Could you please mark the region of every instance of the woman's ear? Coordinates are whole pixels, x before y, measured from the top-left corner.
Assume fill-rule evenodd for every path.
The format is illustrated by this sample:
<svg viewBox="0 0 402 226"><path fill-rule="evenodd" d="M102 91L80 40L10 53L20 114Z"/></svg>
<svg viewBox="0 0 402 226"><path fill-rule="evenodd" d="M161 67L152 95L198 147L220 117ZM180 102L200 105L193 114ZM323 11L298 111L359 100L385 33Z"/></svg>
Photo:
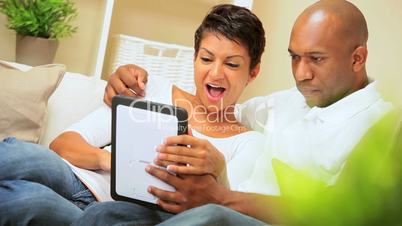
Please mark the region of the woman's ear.
<svg viewBox="0 0 402 226"><path fill-rule="evenodd" d="M352 68L355 72L359 71L363 68L364 68L368 53L367 47L365 46L360 46L356 48L352 54Z"/></svg>
<svg viewBox="0 0 402 226"><path fill-rule="evenodd" d="M252 69L251 69L246 85L247 85L254 80L255 80L258 75L260 71L260 63L259 63Z"/></svg>

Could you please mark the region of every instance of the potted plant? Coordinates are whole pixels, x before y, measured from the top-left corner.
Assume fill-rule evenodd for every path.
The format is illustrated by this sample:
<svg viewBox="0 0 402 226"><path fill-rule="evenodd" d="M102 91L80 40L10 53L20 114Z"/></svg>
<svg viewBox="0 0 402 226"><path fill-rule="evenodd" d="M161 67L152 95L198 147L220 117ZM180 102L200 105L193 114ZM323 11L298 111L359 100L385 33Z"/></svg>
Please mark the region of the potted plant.
<svg viewBox="0 0 402 226"><path fill-rule="evenodd" d="M58 39L65 37L69 37L76 32L77 27L73 27L70 23L77 15L77 11L72 0L0 0L0 12L4 13L7 17L7 27L16 31L17 35L16 50L16 62L28 64L34 66L43 64L52 63L58 46Z"/></svg>

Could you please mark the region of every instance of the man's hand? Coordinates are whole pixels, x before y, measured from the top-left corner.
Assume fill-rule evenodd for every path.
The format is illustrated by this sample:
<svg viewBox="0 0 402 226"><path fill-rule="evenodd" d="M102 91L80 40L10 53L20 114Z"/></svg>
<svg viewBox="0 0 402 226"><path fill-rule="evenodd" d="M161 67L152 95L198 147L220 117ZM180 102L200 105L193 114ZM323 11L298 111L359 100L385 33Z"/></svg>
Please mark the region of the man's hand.
<svg viewBox="0 0 402 226"><path fill-rule="evenodd" d="M210 203L225 206L239 212L269 223L280 224L286 223L288 211L288 207L279 196L271 196L260 194L231 191L227 188L219 184L213 176L209 174L203 175L181 175L175 176L163 169L150 165L145 169L148 173L173 186L176 190L175 192L165 191L152 186L148 187L148 192L156 196L158 199L157 203L165 210L174 213L179 213L183 211Z"/></svg>
<svg viewBox="0 0 402 226"><path fill-rule="evenodd" d="M130 64L121 66L109 77L107 85L105 89L104 102L109 106L111 106L111 101L114 96L119 94L121 95L137 97L142 97L145 95L144 91L148 76L147 71L140 67L135 65Z"/></svg>
<svg viewBox="0 0 402 226"><path fill-rule="evenodd" d="M178 213L188 209L203 205L209 203L221 204L224 197L224 193L228 191L224 186L219 185L214 177L210 174L202 175L183 175L175 176L164 170L150 165L145 170L152 175L173 186L176 190L175 192L165 191L152 186L148 187L148 192L158 197L158 204L167 211L174 213Z"/></svg>

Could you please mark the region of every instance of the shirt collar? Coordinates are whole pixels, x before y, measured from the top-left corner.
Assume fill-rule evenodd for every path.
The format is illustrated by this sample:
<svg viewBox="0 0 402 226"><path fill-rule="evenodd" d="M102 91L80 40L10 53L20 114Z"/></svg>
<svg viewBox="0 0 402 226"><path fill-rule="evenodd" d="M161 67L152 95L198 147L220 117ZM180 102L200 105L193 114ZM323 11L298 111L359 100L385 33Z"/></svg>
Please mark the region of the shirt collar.
<svg viewBox="0 0 402 226"><path fill-rule="evenodd" d="M336 123L350 118L367 108L372 104L381 98L381 96L377 90L377 82L375 81L370 83L364 88L354 92L331 105L323 108L317 107L311 108L305 116L305 120L315 120L319 119L319 121Z"/></svg>

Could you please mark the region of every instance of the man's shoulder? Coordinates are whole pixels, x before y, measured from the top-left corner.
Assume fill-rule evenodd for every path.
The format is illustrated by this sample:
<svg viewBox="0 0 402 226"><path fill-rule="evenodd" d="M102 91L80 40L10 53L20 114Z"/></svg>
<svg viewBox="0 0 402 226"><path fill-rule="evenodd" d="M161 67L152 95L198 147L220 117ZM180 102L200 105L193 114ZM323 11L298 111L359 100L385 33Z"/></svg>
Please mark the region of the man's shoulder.
<svg viewBox="0 0 402 226"><path fill-rule="evenodd" d="M291 98L298 97L303 97L296 87L293 87L288 89L277 91L267 96L269 97L278 99L279 98L286 98L293 97Z"/></svg>
<svg viewBox="0 0 402 226"><path fill-rule="evenodd" d="M384 98L382 94L378 89L378 81L373 80L365 87L357 92L353 95L350 95L344 99L348 98L349 100L344 103L356 105L357 104L362 104L362 108L363 108L367 111L378 111L381 113L379 114L384 114L392 109L393 109L393 104L385 99Z"/></svg>
<svg viewBox="0 0 402 226"><path fill-rule="evenodd" d="M280 113L281 118L285 118L289 116L289 114L294 112L299 109L305 109L302 107L306 106L304 98L296 88L292 88L285 90L279 91L266 96L255 97L240 105L236 105L236 118L244 125L248 127L261 132L265 130L265 126L268 118L274 118L268 116L275 111Z"/></svg>

